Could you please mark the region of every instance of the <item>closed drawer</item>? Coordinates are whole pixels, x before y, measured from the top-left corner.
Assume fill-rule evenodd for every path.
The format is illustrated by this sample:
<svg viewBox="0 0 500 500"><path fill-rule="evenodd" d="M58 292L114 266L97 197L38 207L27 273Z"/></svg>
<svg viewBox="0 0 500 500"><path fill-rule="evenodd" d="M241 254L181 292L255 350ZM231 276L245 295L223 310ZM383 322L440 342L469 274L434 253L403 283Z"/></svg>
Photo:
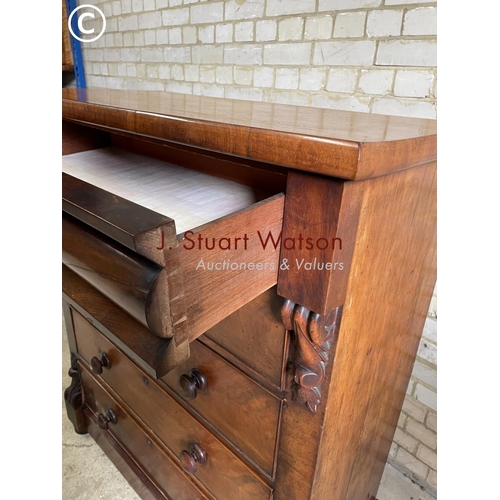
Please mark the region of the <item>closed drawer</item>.
<svg viewBox="0 0 500 500"><path fill-rule="evenodd" d="M123 401L174 454L179 457L183 450L188 450L191 445L199 444L209 457L206 465L198 467L194 475L215 497L223 499L268 499L272 490L255 474L166 392L157 382L147 376L104 337L78 313L73 310L73 321L78 351L81 357L91 365L99 375ZM264 415L273 419L275 429L268 428L269 437L272 443L273 455L276 441L277 424L279 417L279 402L272 396L256 386L253 391L260 390L257 396L261 398L273 398L261 400L261 404L265 411ZM247 451L252 452L249 442L257 449L262 443L258 437L256 441L245 439ZM211 379L209 374L209 384L216 386L216 378ZM225 426L233 425L238 429L238 422L232 421ZM258 424L252 429L262 429L262 424ZM266 452L259 451L260 456L266 456ZM247 407L253 403L247 401ZM210 374L210 370L204 369Z"/></svg>
<svg viewBox="0 0 500 500"><path fill-rule="evenodd" d="M282 401L262 388L211 350L198 342L191 344L191 354L189 360L172 371L162 380L182 397L220 432L269 476L273 477ZM118 349L81 315L72 308L73 322L78 351L81 357L98 372L107 383L120 394L127 391L126 387L137 384L139 394L144 388L144 374ZM198 370L207 385L201 391L196 387L197 375L192 374L193 369ZM178 380L184 376L185 390L181 392L178 387ZM129 404L143 404L132 399ZM102 364L103 353L108 361Z"/></svg>
<svg viewBox="0 0 500 500"><path fill-rule="evenodd" d="M200 492L193 483L181 470L141 428L133 419L87 371L84 367L80 367L84 403L91 409L94 414L95 420L101 428L107 425L107 430L125 447L127 451L149 477L156 484L173 500L205 500L209 498ZM108 413L111 409L117 420L109 420Z"/></svg>
<svg viewBox="0 0 500 500"><path fill-rule="evenodd" d="M194 342L191 346L191 355L187 362L175 368L162 380L182 397L197 411L212 424L242 452L255 462L268 476L273 477L281 409L281 400L268 392L232 366L227 361L199 342Z"/></svg>
<svg viewBox="0 0 500 500"><path fill-rule="evenodd" d="M257 297L210 329L203 337L204 342L207 338L226 349L247 367L253 377L262 379L279 390L284 390L284 375L286 364L288 345L288 338L281 317L281 310L283 299L276 294L276 289L272 288Z"/></svg>
<svg viewBox="0 0 500 500"><path fill-rule="evenodd" d="M105 148L65 156L63 163L63 210L67 215L63 228L63 263L158 336L174 337L177 345L193 340L233 312L275 284L277 279L280 233L282 224L284 196L279 194L273 196L258 194L251 188L114 148Z"/></svg>

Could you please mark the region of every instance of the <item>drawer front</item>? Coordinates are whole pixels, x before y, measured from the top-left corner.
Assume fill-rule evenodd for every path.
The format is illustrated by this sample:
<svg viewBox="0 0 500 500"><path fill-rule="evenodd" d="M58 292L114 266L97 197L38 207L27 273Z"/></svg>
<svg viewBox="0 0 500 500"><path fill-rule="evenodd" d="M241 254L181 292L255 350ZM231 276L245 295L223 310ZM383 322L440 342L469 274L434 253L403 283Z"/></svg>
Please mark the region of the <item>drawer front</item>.
<svg viewBox="0 0 500 500"><path fill-rule="evenodd" d="M120 307L155 334L162 337L171 337L171 326L164 314L160 314L160 306L158 302L161 296L158 290L166 280L164 269L160 266L121 245L117 244L110 238L69 216L63 216L62 225L62 260L65 265Z"/></svg>
<svg viewBox="0 0 500 500"><path fill-rule="evenodd" d="M208 348L197 341L191 344L191 354L189 360L174 369L162 380L182 397L240 450L256 463L269 477L273 477L275 457L281 409L281 400L263 389ZM73 321L79 354L90 364L93 358L99 359L103 353L109 358L112 368L102 370L101 377L113 387L123 378L121 365L125 364L130 365L130 370L134 370L143 375L130 360L81 315L72 309ZM190 373L192 369L199 370L206 382L206 389L199 391L196 387L197 378ZM178 381L184 375L185 385L190 385L191 392L178 390Z"/></svg>
<svg viewBox="0 0 500 500"><path fill-rule="evenodd" d="M178 458L184 450L189 450L194 443L200 445L208 457L205 465L198 467L194 475L212 494L221 499L269 499L272 490L195 419L191 414L176 402L152 379L148 377L80 315L73 310L73 316L78 352L86 361L102 370L100 375L126 404ZM108 361L102 364L102 353Z"/></svg>
<svg viewBox="0 0 500 500"><path fill-rule="evenodd" d="M265 199L255 195L252 189L226 180L195 172L194 182L188 182L193 171L154 160L162 165L148 165L153 160L137 155L129 156L116 148L105 149L65 156L65 168L72 172L70 163L78 163L78 178L63 172L63 211L81 222L79 226L65 222L63 229L63 263L160 337L175 337L177 345L194 340L227 316L263 292L276 284L278 275L279 241L283 218L284 194L278 194ZM138 199L135 191L147 177L149 183ZM83 180L86 170L93 170L92 182ZM97 186L102 177L106 177L105 189ZM171 197L162 192L163 186L173 191ZM150 167L154 169L153 177L144 174ZM161 207L156 208L155 197L162 199ZM212 214L206 218L198 216L204 212ZM108 172L109 162L114 165Z"/></svg>
<svg viewBox="0 0 500 500"><path fill-rule="evenodd" d="M276 294L276 289L272 288L263 293L209 330L203 337L207 337L223 347L235 356L251 369L252 375L264 379L279 390L283 389L283 376L287 345L287 337L280 314L283 299Z"/></svg>
<svg viewBox="0 0 500 500"><path fill-rule="evenodd" d="M133 459L137 461L146 474L171 498L177 500L207 500L208 497L201 493L180 469L159 447L155 442L146 435L140 427L84 368L80 366L80 372L83 390L84 401L94 414L97 420L98 415L105 416L109 410L113 411L116 417L116 423L107 422L108 429L127 450Z"/></svg>
<svg viewBox="0 0 500 500"><path fill-rule="evenodd" d="M270 394L211 350L199 342L194 342L191 346L191 354L189 360L173 370L162 380L216 427L226 437L259 466L272 478L280 417L281 400Z"/></svg>

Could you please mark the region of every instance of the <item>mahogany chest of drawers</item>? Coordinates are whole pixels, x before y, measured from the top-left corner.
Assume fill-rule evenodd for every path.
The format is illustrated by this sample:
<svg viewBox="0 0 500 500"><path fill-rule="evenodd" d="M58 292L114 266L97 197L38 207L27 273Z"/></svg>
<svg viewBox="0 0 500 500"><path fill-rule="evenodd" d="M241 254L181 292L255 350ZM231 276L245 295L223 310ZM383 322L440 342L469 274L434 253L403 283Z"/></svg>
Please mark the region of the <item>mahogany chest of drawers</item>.
<svg viewBox="0 0 500 500"><path fill-rule="evenodd" d="M71 383L64 395L69 418L78 433L90 433L143 499L184 500L374 500L398 420L435 281L436 132L432 121L153 92L63 90L63 305L71 354Z"/></svg>

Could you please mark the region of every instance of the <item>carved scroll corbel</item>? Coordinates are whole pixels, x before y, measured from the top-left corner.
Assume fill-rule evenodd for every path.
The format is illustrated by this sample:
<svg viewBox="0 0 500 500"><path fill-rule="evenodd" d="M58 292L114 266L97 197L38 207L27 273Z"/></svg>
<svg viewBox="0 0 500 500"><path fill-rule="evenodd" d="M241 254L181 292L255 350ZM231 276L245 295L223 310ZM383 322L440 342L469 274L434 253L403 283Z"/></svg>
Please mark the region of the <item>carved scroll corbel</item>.
<svg viewBox="0 0 500 500"><path fill-rule="evenodd" d="M312 412L316 413L321 400L321 385L325 377L327 365L332 347L339 328L342 310L342 305L325 316L315 313L304 307L296 304L289 300L285 300L281 312L284 325L287 330L294 331L297 341L297 345L294 363L294 380L292 386L293 395L294 399L305 403Z"/></svg>
<svg viewBox="0 0 500 500"><path fill-rule="evenodd" d="M72 423L76 432L79 434L87 434L87 427L84 415L82 409L83 409L82 400L82 389L77 364L77 357L72 352L71 356L71 367L69 370L68 374L71 378L71 384L64 392L64 396L68 418Z"/></svg>

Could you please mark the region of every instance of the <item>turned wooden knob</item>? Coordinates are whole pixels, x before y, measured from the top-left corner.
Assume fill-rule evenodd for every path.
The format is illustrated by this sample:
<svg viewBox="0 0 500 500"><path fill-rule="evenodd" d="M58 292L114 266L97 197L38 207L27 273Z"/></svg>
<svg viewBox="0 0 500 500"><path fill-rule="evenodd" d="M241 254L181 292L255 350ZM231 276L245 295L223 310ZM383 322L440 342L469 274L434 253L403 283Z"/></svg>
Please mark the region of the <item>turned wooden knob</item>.
<svg viewBox="0 0 500 500"><path fill-rule="evenodd" d="M105 353L102 353L100 357L101 358L95 357L93 357L90 362L91 369L93 373L97 374L101 374L103 372L103 368L110 369L111 365L110 361L108 357Z"/></svg>
<svg viewBox="0 0 500 500"><path fill-rule="evenodd" d="M118 420L116 415L113 410L109 409L108 410L106 414L99 413L97 417L97 422L99 427L104 430L108 429L108 425L111 423L112 424L116 424Z"/></svg>
<svg viewBox="0 0 500 500"><path fill-rule="evenodd" d="M191 369L189 374L184 374L179 377L178 384L178 390L181 395L184 399L191 400L197 397L198 392L205 392L207 389L207 382L205 377L201 371L195 368Z"/></svg>
<svg viewBox="0 0 500 500"><path fill-rule="evenodd" d="M205 452L203 450L198 444L195 443L190 446L189 451L183 450L180 455L180 462L181 466L186 473L191 474L195 474L197 470L197 464L205 465L207 461Z"/></svg>

